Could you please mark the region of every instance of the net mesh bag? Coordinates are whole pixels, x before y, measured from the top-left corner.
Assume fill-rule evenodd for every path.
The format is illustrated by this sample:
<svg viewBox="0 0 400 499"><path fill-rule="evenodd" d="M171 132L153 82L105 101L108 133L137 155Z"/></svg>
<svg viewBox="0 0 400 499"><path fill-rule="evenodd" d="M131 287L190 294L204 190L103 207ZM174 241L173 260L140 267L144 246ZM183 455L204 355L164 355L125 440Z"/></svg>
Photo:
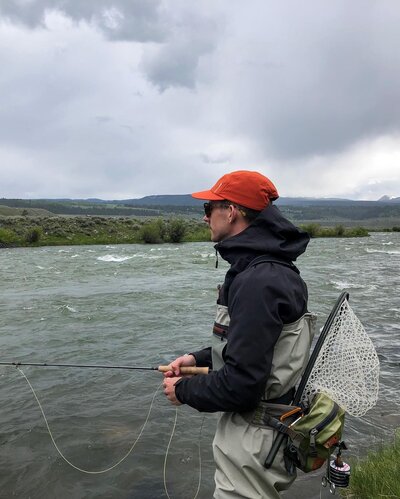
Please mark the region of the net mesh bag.
<svg viewBox="0 0 400 499"><path fill-rule="evenodd" d="M344 300L337 313L330 329L319 353L305 387L302 397L302 401L310 401L317 392L324 392L351 415L360 417L376 404L378 396L379 382L379 359L372 343L359 320L349 305L348 301Z"/></svg>

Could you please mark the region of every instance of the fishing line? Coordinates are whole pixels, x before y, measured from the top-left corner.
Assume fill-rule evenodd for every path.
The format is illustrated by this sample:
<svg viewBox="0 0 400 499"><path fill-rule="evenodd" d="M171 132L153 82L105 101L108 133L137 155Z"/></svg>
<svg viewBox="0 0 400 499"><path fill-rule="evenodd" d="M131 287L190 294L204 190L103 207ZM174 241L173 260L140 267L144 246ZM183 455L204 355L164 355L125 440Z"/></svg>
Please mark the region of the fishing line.
<svg viewBox="0 0 400 499"><path fill-rule="evenodd" d="M175 432L177 421L177 420L178 411L176 407L174 422L167 448L164 460L163 471L163 477L164 489L168 499L171 499L169 494L168 491L166 481L166 472L167 460L171 443Z"/></svg>
<svg viewBox="0 0 400 499"><path fill-rule="evenodd" d="M53 444L58 453L66 463L77 471L87 474L103 474L114 469L124 461L125 461L132 452L137 443L141 437L147 424L157 395L163 383L158 386L152 398L146 418L136 439L131 446L126 454L118 461L113 465L105 469L96 471L88 470L79 467L75 465L67 459L59 448L54 438L42 405L33 387L25 373L17 366L15 367L25 379L30 389L36 400L42 415L50 437ZM167 447L163 467L163 479L164 489L168 499L171 499L168 491L166 479L167 461L172 440L174 436L177 424L178 412L178 408L176 408L173 426ZM201 444L202 431L205 417L203 416L199 434L198 446L199 474L197 489L193 498L196 499L200 490L202 475Z"/></svg>
<svg viewBox="0 0 400 499"><path fill-rule="evenodd" d="M113 465L105 469L96 471L86 470L79 467L75 465L67 459L57 445L54 438L42 406L36 393L29 380L23 371L18 367L16 368L26 380L37 402L43 417L49 434L54 446L59 454L63 460L73 468L83 473L90 474L102 474L110 471L115 468L125 460L130 455L134 448L136 444L139 440L146 426L152 410L154 404L155 398L161 387L162 383L158 386L152 398L148 412L143 425L140 431L138 436L126 454L117 462Z"/></svg>
<svg viewBox="0 0 400 499"><path fill-rule="evenodd" d="M164 489L168 499L172 499L171 498L168 492L166 480L166 475L167 461L172 440L175 433L177 422L178 412L178 408L176 408L175 418L174 421L173 426L165 455L163 469L163 473ZM193 499L196 499L200 490L201 483L202 477L202 470L201 447L201 441L203 425L204 425L205 416L203 415L199 433L198 446L199 472L199 475L197 488Z"/></svg>

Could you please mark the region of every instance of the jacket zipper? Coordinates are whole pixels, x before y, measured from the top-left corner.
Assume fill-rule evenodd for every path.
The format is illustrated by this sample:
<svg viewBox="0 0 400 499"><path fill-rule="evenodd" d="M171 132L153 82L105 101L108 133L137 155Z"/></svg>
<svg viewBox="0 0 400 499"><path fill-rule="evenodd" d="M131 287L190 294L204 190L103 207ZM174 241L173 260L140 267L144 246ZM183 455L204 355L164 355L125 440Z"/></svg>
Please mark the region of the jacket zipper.
<svg viewBox="0 0 400 499"><path fill-rule="evenodd" d="M339 411L339 406L333 401L333 407L331 411L327 417L312 429L309 431L310 437L310 454L313 458L317 455L316 446L316 438L317 434L329 424L336 416Z"/></svg>

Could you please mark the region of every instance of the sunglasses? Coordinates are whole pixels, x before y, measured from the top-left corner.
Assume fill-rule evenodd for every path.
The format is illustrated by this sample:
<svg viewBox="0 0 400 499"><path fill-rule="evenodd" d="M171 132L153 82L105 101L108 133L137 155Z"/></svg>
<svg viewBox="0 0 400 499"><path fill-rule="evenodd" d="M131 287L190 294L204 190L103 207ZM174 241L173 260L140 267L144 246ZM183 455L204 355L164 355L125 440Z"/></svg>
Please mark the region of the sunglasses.
<svg viewBox="0 0 400 499"><path fill-rule="evenodd" d="M212 212L214 208L228 208L229 206L229 204L222 202L205 202L203 206L204 206L205 217L210 218Z"/></svg>

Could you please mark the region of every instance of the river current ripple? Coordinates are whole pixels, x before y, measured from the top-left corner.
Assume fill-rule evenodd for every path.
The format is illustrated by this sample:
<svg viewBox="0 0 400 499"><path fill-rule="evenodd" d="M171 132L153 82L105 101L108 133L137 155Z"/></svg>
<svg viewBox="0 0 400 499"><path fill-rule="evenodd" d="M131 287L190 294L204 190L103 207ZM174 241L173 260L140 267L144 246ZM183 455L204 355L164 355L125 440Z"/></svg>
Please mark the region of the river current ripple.
<svg viewBox="0 0 400 499"><path fill-rule="evenodd" d="M220 259L219 269L215 269L215 254L211 243L192 243L179 245L138 245L23 248L0 250L0 361L106 364L152 366L167 363L181 353L207 346L213 320L217 286L222 280L228 265ZM163 482L164 459L176 411L159 392L143 435L130 456L116 469L103 475L82 474L67 465L54 448L35 400L25 380L15 368L0 366L0 498L60 499L107 498L114 499L166 497ZM394 428L399 427L400 330L399 317L400 233L376 233L367 238L351 239L315 239L297 263L309 287L310 309L318 314L320 328L341 291L348 290L352 307L362 322L376 347L381 363L379 403L362 418L347 418L345 438L351 455L361 456L371 447L392 439ZM156 372L25 367L23 371L28 376L42 404L58 446L69 460L79 467L94 470L110 467L125 454L139 433L154 393L163 378ZM169 494L176 499L193 497L197 487L199 469L198 446L201 441L202 477L199 499L211 498L213 489L213 466L211 443L217 415L207 414L202 425L203 415L187 407L181 407L166 467L166 476ZM313 476L300 476L289 497L311 497L318 486Z"/></svg>

